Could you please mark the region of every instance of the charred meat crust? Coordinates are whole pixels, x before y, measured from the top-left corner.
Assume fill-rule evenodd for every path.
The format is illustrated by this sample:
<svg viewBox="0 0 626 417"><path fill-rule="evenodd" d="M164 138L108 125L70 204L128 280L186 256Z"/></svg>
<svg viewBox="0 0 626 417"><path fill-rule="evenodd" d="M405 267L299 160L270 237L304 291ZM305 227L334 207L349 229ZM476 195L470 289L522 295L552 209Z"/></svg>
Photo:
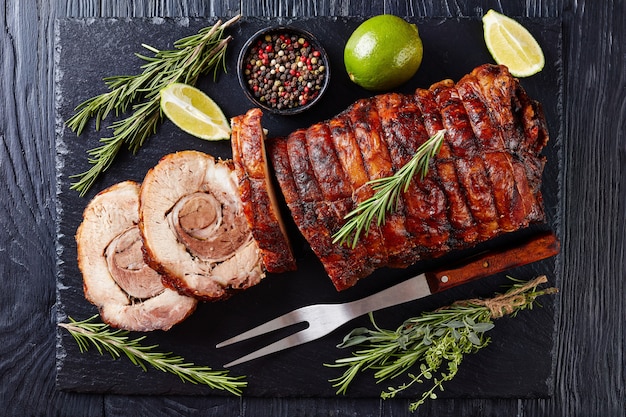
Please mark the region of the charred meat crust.
<svg viewBox="0 0 626 417"><path fill-rule="evenodd" d="M233 160L238 180L238 187L243 206L243 210L253 235L261 251L265 268L269 272L278 273L296 270L296 263L278 204L278 197L275 192L270 175L270 169L266 155L264 134L261 123L262 112L258 109L251 109L244 115L234 117L231 121L232 129L232 140Z"/></svg>
<svg viewBox="0 0 626 417"><path fill-rule="evenodd" d="M391 93L357 101L336 117L270 142L270 153L277 178L295 222L320 260L338 290L347 288L381 266L402 267L423 259L441 255L451 250L465 248L507 232L517 230L544 219L540 186L545 158L539 154L549 138L541 106L527 96L517 80L509 74L506 67L487 64L477 68L457 82L444 80L410 95ZM444 142L424 181L414 180L399 202L398 210L387 217L386 223L380 226L373 225L354 248L332 244L332 237L346 221L342 218L360 202L372 195L368 180L390 175L406 163L425 140L444 127L446 131Z"/></svg>

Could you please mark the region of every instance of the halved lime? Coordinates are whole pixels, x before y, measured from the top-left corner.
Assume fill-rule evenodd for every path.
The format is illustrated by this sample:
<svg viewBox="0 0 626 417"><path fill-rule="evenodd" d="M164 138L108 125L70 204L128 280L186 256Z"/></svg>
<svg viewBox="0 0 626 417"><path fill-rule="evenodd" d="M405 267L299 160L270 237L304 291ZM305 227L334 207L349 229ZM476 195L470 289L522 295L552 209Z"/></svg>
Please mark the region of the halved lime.
<svg viewBox="0 0 626 417"><path fill-rule="evenodd" d="M358 26L347 41L344 50L344 63L350 79L358 85L369 90L379 91L392 89L406 82L416 73L422 61L423 45L416 26L395 15L383 14L368 19Z"/></svg>

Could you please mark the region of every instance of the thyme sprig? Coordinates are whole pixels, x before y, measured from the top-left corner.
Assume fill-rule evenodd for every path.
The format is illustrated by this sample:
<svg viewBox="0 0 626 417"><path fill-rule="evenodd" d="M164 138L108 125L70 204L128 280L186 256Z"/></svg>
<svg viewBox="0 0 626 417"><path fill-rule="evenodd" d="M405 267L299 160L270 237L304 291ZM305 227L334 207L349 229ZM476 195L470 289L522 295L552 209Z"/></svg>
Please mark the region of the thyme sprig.
<svg viewBox="0 0 626 417"><path fill-rule="evenodd" d="M366 236L372 222L376 217L376 224L379 226L385 223L387 213L395 211L398 206L401 194L407 191L410 184L417 172L421 181L427 175L430 161L439 151L445 136L445 130L440 130L421 145L411 159L397 171L393 175L368 181L365 185L370 185L375 192L372 196L358 204L356 208L348 213L344 218L348 220L333 236L333 243L343 244L351 239L350 247L354 248L357 244L360 236L365 230Z"/></svg>
<svg viewBox="0 0 626 417"><path fill-rule="evenodd" d="M457 302L449 306L408 319L395 330L386 330L379 327L370 312L370 319L375 329L358 328L349 333L338 347L343 348L358 346L359 348L349 357L339 359L327 366L347 368L341 376L330 381L337 390L337 394L345 394L349 386L356 376L368 369L374 371L373 378L379 382L405 375L408 381L397 386L390 386L380 394L383 399L392 398L416 384L428 383L430 387L423 391L420 398L410 403L409 410L414 411L427 400L437 398L437 391L443 391L445 383L454 378L465 355L477 352L490 343L490 338L484 334L494 327L493 320L505 315L514 316L519 312L526 309L532 309L538 297L557 292L555 288L538 289L537 287L548 281L544 275L528 282L517 282L506 292L487 300L475 299ZM419 374L410 371L418 364Z"/></svg>
<svg viewBox="0 0 626 417"><path fill-rule="evenodd" d="M59 326L68 330L78 344L81 353L86 352L92 344L102 356L106 351L115 359L125 356L135 365L140 367L147 372L147 365L164 372L175 374L184 382L190 382L196 384L204 384L214 389L227 391L238 396L242 395L242 388L247 387L247 382L241 377L228 376L228 371L214 370L208 367L195 365L193 363L185 362L184 358L168 353L163 353L154 351L159 345L142 346L140 342L144 340L145 336L134 339L128 338L129 332L124 330L111 330L107 324L95 322L93 321L99 316L95 315L83 321L76 321L71 318L69 323L59 323Z"/></svg>
<svg viewBox="0 0 626 417"><path fill-rule="evenodd" d="M88 151L88 159L92 167L85 172L70 177L78 180L69 186L83 195L90 189L100 174L109 168L122 146L126 145L131 152L136 153L148 137L154 134L163 117L160 108L160 90L171 83L178 82L195 85L199 77L212 71L215 79L219 68L226 69L225 64L226 48L232 37L224 37L224 30L240 18L238 15L223 23L220 19L215 25L201 29L198 33L178 40L174 44L175 50L160 50L145 44L141 45L155 56L135 55L147 63L141 66L143 71L139 74L105 77L104 81L109 91L91 98L78 105L73 116L66 121L67 126L79 135L83 132L89 121L95 118L95 127L98 131L103 120L113 113L117 116L130 110L131 114L125 118L112 123L109 127L112 131L112 136L100 139L101 145Z"/></svg>

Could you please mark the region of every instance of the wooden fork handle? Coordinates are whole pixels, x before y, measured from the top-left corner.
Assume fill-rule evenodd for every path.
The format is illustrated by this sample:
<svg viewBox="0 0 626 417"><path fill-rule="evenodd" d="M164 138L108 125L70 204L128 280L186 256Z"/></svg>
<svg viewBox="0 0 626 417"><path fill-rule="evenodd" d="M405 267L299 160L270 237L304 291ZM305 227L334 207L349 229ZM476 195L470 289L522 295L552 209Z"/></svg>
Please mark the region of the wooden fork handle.
<svg viewBox="0 0 626 417"><path fill-rule="evenodd" d="M544 232L530 238L520 245L510 248L488 252L478 256L460 266L450 269L442 269L425 273L427 280L432 293L440 292L459 285L507 270L551 257L559 253L560 249L560 244L554 232Z"/></svg>

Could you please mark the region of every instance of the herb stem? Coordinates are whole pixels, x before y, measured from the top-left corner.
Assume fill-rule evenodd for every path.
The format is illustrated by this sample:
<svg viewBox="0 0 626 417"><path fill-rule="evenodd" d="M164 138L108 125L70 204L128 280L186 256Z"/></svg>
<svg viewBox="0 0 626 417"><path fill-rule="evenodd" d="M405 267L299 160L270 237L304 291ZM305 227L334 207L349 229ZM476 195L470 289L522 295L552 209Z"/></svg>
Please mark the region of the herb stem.
<svg viewBox="0 0 626 417"><path fill-rule="evenodd" d="M155 56L147 56L137 53L136 56L145 61L140 74L128 76L114 76L103 78L109 91L84 101L75 108L75 114L67 120L66 125L78 135L82 133L90 120L95 119L95 129L100 130L101 122L114 112L116 117L130 109L132 113L124 119L114 121L109 128L113 131L113 136L100 139L101 146L88 151L91 168L84 172L70 177L78 180L69 186L83 195L91 188L98 177L109 168L124 144L131 152L136 153L148 137L154 134L163 117L160 110L160 90L172 83L179 81L194 86L200 76L212 71L215 79L220 68L225 69L226 47L232 39L232 36L223 37L224 30L239 19L238 15L225 22L219 21L213 26L201 29L197 34L180 39L174 43L175 50L161 50L145 44L141 45Z"/></svg>
<svg viewBox="0 0 626 417"><path fill-rule="evenodd" d="M349 240L352 248L356 247L360 236L363 232L367 235L371 224L376 217L376 226L381 226L386 220L387 213L395 211L399 204L401 194L407 191L415 175L419 171L419 180L423 179L428 173L430 160L439 152L445 137L445 130L440 130L421 145L411 159L397 171L393 175L368 181L365 185L370 185L375 192L371 197L358 203L355 209L350 212L344 217L347 221L333 236L333 243L343 244Z"/></svg>
<svg viewBox="0 0 626 417"><path fill-rule="evenodd" d="M135 365L141 367L143 371L147 371L147 364L161 371L175 374L184 382L190 382L196 384L204 384L214 389L225 390L236 395L242 395L242 390L247 384L242 377L236 377L228 376L228 371L217 371L205 366L198 366L185 361L182 357L173 355L169 353L161 353L153 351L158 345L143 346L139 343L146 338L145 336L129 340L128 331L120 330L110 330L108 325L101 323L94 323L95 316L83 321L76 321L70 318L70 323L59 323L59 326L67 329L76 341L82 354L88 350L90 343L95 346L101 355L107 352L115 359L125 356Z"/></svg>
<svg viewBox="0 0 626 417"><path fill-rule="evenodd" d="M369 317L375 329L358 328L349 333L338 347L342 348L358 346L351 356L338 359L334 363L326 366L347 368L341 376L330 381L337 390L337 394L345 394L352 381L363 371L372 369L374 381L379 382L405 375L409 381L395 387L389 387L381 393L381 399L390 398L416 384L430 381L430 387L423 392L421 398L411 403L409 408L412 412L427 400L436 398L435 390L443 390L443 384L455 377L464 355L477 352L490 343L490 338L484 334L494 327L493 320L507 314L513 317L520 311L532 308L538 297L557 292L555 288L538 289L537 287L548 281L544 275L527 282L517 282L506 292L487 300L477 299L460 301L432 312L426 312L417 317L407 319L395 331L382 329L375 323L372 313ZM420 373L416 374L411 373L411 369L419 364Z"/></svg>

